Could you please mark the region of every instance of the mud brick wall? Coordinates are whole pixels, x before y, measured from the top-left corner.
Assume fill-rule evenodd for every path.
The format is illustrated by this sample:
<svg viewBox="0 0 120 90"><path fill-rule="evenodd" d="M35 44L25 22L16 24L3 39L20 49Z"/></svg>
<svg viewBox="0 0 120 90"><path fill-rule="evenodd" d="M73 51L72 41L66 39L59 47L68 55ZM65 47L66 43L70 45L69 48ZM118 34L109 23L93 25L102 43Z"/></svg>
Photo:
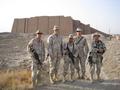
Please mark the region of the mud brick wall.
<svg viewBox="0 0 120 90"><path fill-rule="evenodd" d="M49 23L48 27L48 31L49 33L47 34L50 34L54 31L52 30L54 25L55 25L55 17L54 16L50 16L48 21Z"/></svg>
<svg viewBox="0 0 120 90"><path fill-rule="evenodd" d="M47 16L41 16L43 17L38 17L38 29L40 29L42 33L43 31L44 34L48 34L49 33L48 28L49 30L49 22L48 21L49 17Z"/></svg>
<svg viewBox="0 0 120 90"><path fill-rule="evenodd" d="M33 33L37 32L35 31L39 29L45 34L50 34L54 31L52 30L54 25L58 25L60 28L60 33L63 35L67 35L73 33L75 33L77 27L78 29L78 27L81 28L83 30L83 34L89 34L93 33L97 31L101 33L104 34L106 33L100 32L100 31L95 29L89 26L91 25L87 24L84 24L82 23L78 20L71 19L73 18L69 16L65 17L66 16L37 16L39 17L24 18L14 19L14 20L11 32L16 33Z"/></svg>
<svg viewBox="0 0 120 90"><path fill-rule="evenodd" d="M16 33L17 31L17 23L18 19L14 19L14 22L12 28L12 32Z"/></svg>
<svg viewBox="0 0 120 90"><path fill-rule="evenodd" d="M61 32L59 32L63 35L67 35L73 33L73 21L71 17L65 17L61 16L60 19L60 28Z"/></svg>

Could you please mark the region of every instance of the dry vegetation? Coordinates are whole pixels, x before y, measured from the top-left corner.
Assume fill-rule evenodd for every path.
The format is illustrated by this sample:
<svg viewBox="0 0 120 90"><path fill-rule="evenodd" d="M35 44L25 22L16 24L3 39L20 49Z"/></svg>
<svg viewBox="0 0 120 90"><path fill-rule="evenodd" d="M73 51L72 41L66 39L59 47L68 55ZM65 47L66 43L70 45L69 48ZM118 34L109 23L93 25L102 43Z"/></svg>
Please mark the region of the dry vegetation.
<svg viewBox="0 0 120 90"><path fill-rule="evenodd" d="M31 73L31 71L26 69L22 69L24 70L3 70L5 71L1 70L0 73L0 89L5 90L31 90L32 86Z"/></svg>

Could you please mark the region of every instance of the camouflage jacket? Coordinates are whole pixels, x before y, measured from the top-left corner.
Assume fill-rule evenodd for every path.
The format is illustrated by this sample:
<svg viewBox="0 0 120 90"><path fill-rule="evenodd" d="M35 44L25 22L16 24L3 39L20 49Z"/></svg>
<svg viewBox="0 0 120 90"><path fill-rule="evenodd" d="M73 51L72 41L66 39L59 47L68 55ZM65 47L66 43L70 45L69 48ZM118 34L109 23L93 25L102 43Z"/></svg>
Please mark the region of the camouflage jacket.
<svg viewBox="0 0 120 90"><path fill-rule="evenodd" d="M78 54L77 49L78 49L75 43L73 42L72 44L68 42L63 44L65 45L63 46L64 50L64 55L69 55L67 54L69 53L67 49L68 47L70 51L73 55L73 56L77 57Z"/></svg>
<svg viewBox="0 0 120 90"><path fill-rule="evenodd" d="M101 55L103 55L106 50L106 47L104 43L100 40L99 41L95 42L97 41L93 41L91 47L91 53L95 53Z"/></svg>
<svg viewBox="0 0 120 90"><path fill-rule="evenodd" d="M37 40L39 39L35 38L33 39L29 42L27 46L27 49L31 54L30 49L32 47L38 55L40 60L43 61L44 61L45 57L45 49L44 42L41 40Z"/></svg>
<svg viewBox="0 0 120 90"><path fill-rule="evenodd" d="M48 52L51 58L52 57L61 57L63 54L63 41L61 36L59 34L58 36L54 34L53 34L49 36L47 40L48 46Z"/></svg>
<svg viewBox="0 0 120 90"><path fill-rule="evenodd" d="M75 37L75 43L78 48L78 55L82 57L85 56L86 58L89 50L86 38L85 39L82 35L81 37Z"/></svg>

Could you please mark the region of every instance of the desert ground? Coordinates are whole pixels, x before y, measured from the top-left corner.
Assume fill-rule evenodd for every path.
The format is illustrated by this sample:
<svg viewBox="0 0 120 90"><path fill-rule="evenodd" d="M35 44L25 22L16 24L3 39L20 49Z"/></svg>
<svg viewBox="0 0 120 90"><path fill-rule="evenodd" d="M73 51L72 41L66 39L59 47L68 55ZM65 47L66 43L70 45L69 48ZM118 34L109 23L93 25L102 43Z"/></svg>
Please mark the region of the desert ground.
<svg viewBox="0 0 120 90"><path fill-rule="evenodd" d="M13 33L0 33L0 90L32 90L32 88L31 83L32 85L31 76L31 70L30 68L31 64L31 60L30 56L27 51L27 45L31 38L32 39L35 35L33 34L25 34L21 33L17 34ZM53 85L52 85L49 83L48 70L44 71L42 71L40 80L39 81L40 85L38 86L37 90L120 90L120 41L116 40L109 40L103 37L101 39L103 40L106 45L107 49L107 50L104 55L103 65L102 70L101 76L103 80L100 82L96 81L93 83L92 83L88 80L76 80L73 82L72 83L70 82L63 83L60 81ZM63 66L62 68L63 62L63 60L61 60L60 68L59 72L60 80L62 79L62 74ZM87 40L90 48L91 39L91 35L86 35L84 36L88 39ZM89 80L89 67L86 61L86 75L88 78ZM49 35L43 35L43 37L42 37L45 43L46 48L47 47L46 40L48 36ZM64 36L64 41L67 41L67 36Z"/></svg>

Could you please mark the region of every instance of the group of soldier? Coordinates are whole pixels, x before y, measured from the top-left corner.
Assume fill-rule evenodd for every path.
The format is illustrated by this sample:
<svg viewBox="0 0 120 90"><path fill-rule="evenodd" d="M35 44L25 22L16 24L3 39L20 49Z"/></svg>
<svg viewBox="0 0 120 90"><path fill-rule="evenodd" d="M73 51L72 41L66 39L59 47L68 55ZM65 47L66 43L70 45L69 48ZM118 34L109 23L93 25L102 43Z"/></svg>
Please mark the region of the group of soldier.
<svg viewBox="0 0 120 90"><path fill-rule="evenodd" d="M76 70L77 75L77 79L85 79L85 74L86 70L85 63L86 65L86 60L88 60L90 67L91 80L93 83L95 68L96 68L97 79L100 79L100 75L102 63L103 55L106 49L105 44L99 39L100 35L99 33L95 33L93 36L93 40L91 46L91 50L89 50L88 45L86 38L82 35L82 29L78 28L76 30L76 36L73 36L73 34L71 34L68 36L68 40L67 42L63 42L63 38L61 36L59 32L60 28L59 27L55 25L53 28L53 33L48 37L47 42L47 52L50 58L49 61L49 75L50 81L53 85L57 80L58 82L58 73L61 60L62 58L64 61L63 69L64 67L63 73L63 77L62 81L64 82L68 79L66 77L67 75L69 70L68 70L70 67L70 80L73 81L75 76L74 75ZM39 30L37 30L36 33L36 37L31 40L28 44L27 48L32 58L32 74L33 86L36 86L37 84L37 76L40 72L40 69L45 67L42 67L43 63L44 65L45 57L45 47L44 42L41 38L41 37L43 33Z"/></svg>

